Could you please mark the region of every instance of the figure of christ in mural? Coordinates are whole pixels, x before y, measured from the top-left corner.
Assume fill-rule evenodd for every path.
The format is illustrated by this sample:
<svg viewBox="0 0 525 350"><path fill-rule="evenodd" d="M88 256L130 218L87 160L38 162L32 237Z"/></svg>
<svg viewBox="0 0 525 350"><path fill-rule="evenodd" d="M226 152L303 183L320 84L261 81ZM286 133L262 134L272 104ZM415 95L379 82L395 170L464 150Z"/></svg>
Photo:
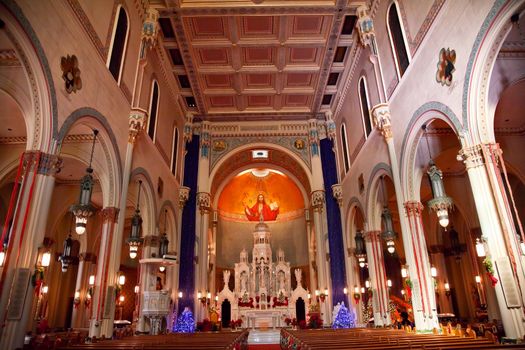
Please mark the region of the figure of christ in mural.
<svg viewBox="0 0 525 350"><path fill-rule="evenodd" d="M245 214L249 221L257 221L261 222L266 221L272 221L276 220L279 210L278 204L274 202L270 203L270 205L266 204L265 199L263 194L259 194L257 198L257 202L251 207L245 206Z"/></svg>

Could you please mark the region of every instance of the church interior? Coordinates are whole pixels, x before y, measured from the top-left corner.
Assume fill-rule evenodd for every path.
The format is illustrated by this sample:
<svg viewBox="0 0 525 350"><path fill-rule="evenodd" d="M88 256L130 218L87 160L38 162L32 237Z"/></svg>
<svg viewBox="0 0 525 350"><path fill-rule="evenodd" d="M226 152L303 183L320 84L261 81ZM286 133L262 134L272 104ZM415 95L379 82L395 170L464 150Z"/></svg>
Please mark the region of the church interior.
<svg viewBox="0 0 525 350"><path fill-rule="evenodd" d="M0 349L431 349L525 348L525 154L518 150L525 146L525 0L0 0Z"/></svg>

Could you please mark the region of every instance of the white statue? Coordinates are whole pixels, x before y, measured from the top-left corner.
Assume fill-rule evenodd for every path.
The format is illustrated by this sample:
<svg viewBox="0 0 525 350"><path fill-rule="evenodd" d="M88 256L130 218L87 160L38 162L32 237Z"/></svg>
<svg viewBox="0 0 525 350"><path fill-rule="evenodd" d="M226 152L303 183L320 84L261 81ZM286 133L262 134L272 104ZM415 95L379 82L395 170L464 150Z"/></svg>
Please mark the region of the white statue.
<svg viewBox="0 0 525 350"><path fill-rule="evenodd" d="M285 275L283 271L281 271L279 272L278 281L278 293L285 292Z"/></svg>
<svg viewBox="0 0 525 350"><path fill-rule="evenodd" d="M243 271L241 274L240 279L240 287L241 295L243 295L247 290L247 276L246 272Z"/></svg>
<svg viewBox="0 0 525 350"><path fill-rule="evenodd" d="M302 287L301 283L302 275L302 270L300 269L295 269L295 271L294 271L297 284L297 288L300 287Z"/></svg>
<svg viewBox="0 0 525 350"><path fill-rule="evenodd" d="M224 284L225 284L224 288L228 288L230 276L231 272L228 270L224 270L223 272L223 276Z"/></svg>

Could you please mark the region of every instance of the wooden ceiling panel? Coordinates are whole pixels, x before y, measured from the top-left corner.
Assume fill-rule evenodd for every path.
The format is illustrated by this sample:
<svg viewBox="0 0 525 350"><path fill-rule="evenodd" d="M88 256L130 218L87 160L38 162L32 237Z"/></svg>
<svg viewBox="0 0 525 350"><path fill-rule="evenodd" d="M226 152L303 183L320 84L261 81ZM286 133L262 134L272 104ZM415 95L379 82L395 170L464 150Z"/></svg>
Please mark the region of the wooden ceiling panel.
<svg viewBox="0 0 525 350"><path fill-rule="evenodd" d="M278 28L278 17L270 16L242 16L240 22L240 38L242 39L247 37L250 38L255 38L266 37L277 38Z"/></svg>
<svg viewBox="0 0 525 350"><path fill-rule="evenodd" d="M224 65L231 66L230 52L225 48L200 48L195 50L198 60L198 66L213 65Z"/></svg>

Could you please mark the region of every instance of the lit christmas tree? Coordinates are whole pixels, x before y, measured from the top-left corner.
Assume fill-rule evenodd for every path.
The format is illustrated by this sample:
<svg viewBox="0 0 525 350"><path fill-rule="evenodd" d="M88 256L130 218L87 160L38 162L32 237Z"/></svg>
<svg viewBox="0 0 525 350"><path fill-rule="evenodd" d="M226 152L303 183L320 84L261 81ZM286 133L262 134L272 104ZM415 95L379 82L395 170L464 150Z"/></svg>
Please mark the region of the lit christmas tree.
<svg viewBox="0 0 525 350"><path fill-rule="evenodd" d="M355 319L353 314L345 307L344 303L341 303L339 310L333 322L333 324L332 328L336 329L337 328L354 328L355 326Z"/></svg>
<svg viewBox="0 0 525 350"><path fill-rule="evenodd" d="M179 333L193 333L195 330L195 325L194 318L192 313L188 307L187 306L177 320L174 328L174 332Z"/></svg>

